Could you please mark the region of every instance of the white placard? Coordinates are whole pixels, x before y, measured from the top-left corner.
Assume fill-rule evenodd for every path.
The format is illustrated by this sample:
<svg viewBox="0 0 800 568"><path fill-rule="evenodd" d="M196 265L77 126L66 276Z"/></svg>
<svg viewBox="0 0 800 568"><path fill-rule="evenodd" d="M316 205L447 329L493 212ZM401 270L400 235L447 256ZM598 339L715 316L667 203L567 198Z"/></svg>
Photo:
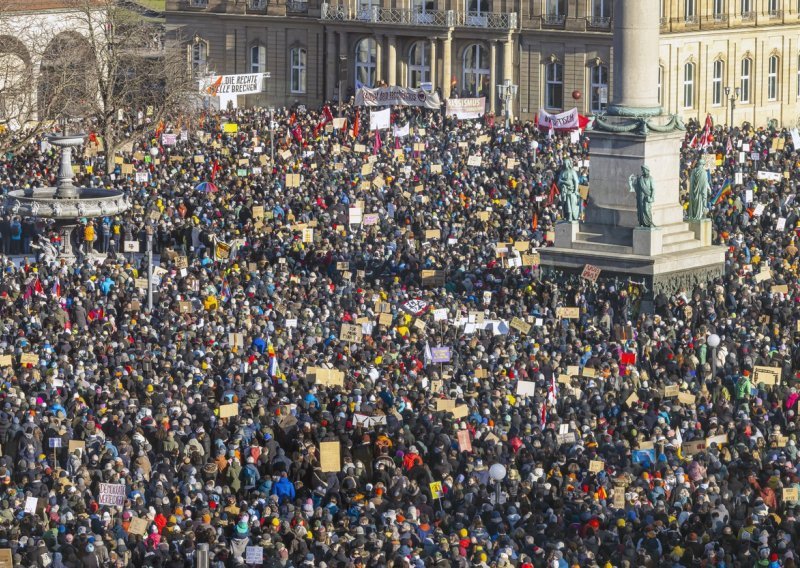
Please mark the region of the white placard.
<svg viewBox="0 0 800 568"><path fill-rule="evenodd" d="M124 244L124 252L139 252L140 250L140 246L138 241L125 241Z"/></svg>

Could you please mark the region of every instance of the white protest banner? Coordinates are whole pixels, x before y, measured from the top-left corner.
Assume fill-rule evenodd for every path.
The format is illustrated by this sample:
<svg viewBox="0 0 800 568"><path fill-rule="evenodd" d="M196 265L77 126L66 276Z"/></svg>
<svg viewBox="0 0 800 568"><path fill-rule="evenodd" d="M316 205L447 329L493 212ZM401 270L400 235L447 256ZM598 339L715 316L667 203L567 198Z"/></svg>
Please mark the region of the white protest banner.
<svg viewBox="0 0 800 568"><path fill-rule="evenodd" d="M372 214L367 214L363 215L362 222L363 226L368 226L377 225L379 221L379 215L375 213L370 213Z"/></svg>
<svg viewBox="0 0 800 568"><path fill-rule="evenodd" d="M24 512L31 514L35 516L38 503L38 498L34 497L26 497L25 505L24 508Z"/></svg>
<svg viewBox="0 0 800 568"><path fill-rule="evenodd" d="M126 499L126 488L125 484L117 484L99 483L99 491L98 502L100 505L119 506L123 506Z"/></svg>
<svg viewBox="0 0 800 568"><path fill-rule="evenodd" d="M579 128L578 111L576 107L572 109L555 115L549 113L542 109L539 110L538 119L538 126L541 128L552 128L556 130L569 130Z"/></svg>
<svg viewBox="0 0 800 568"><path fill-rule="evenodd" d="M363 211L361 207L351 207L348 209L349 219L349 224L352 225L357 224L361 224L363 216Z"/></svg>
<svg viewBox="0 0 800 568"><path fill-rule="evenodd" d="M163 133L162 136L162 146L174 146L177 142L177 135L173 133Z"/></svg>
<svg viewBox="0 0 800 568"><path fill-rule="evenodd" d="M407 122L403 127L393 126L393 134L396 138L400 138L409 136L410 132L410 126Z"/></svg>
<svg viewBox="0 0 800 568"><path fill-rule="evenodd" d="M149 178L149 174L146 172L136 172L135 175L135 181L138 183L147 183Z"/></svg>
<svg viewBox="0 0 800 568"><path fill-rule="evenodd" d="M138 241L131 241L129 240L124 242L124 246L123 248L124 252L139 252L140 248L139 243Z"/></svg>
<svg viewBox="0 0 800 568"><path fill-rule="evenodd" d="M429 93L422 89L416 89L394 86L389 87L377 88L369 88L363 87L358 89L356 93L355 102L356 106L423 106L430 109L438 109L441 105L441 101L437 93Z"/></svg>
<svg viewBox="0 0 800 568"><path fill-rule="evenodd" d="M780 182L782 179L782 174L778 172L772 172L760 170L757 174L757 180L766 180L774 182Z"/></svg>
<svg viewBox="0 0 800 568"><path fill-rule="evenodd" d="M246 548L245 563L248 564L263 564L263 546L247 546Z"/></svg>
<svg viewBox="0 0 800 568"><path fill-rule="evenodd" d="M800 133L799 133L797 128L795 128L791 130L792 143L796 150L800 148Z"/></svg>
<svg viewBox="0 0 800 568"><path fill-rule="evenodd" d="M374 111L370 112L370 121L369 130L371 131L384 129L388 129L390 126L390 108L379 111Z"/></svg>
<svg viewBox="0 0 800 568"><path fill-rule="evenodd" d="M223 95L241 95L261 92L263 73L255 73L253 74L244 74L212 76L200 81L200 88L201 94L216 97Z"/></svg>
<svg viewBox="0 0 800 568"><path fill-rule="evenodd" d="M433 310L434 321L437 322L442 321L446 321L448 316L447 308L440 308Z"/></svg>
<svg viewBox="0 0 800 568"><path fill-rule="evenodd" d="M535 395L535 382L531 381L524 381L520 380L517 385L516 394L522 396L531 396L531 397Z"/></svg>
<svg viewBox="0 0 800 568"><path fill-rule="evenodd" d="M470 98L446 99L446 116L450 117L454 116L458 119L462 120L467 119L477 119L485 115L486 97L480 97L478 98Z"/></svg>

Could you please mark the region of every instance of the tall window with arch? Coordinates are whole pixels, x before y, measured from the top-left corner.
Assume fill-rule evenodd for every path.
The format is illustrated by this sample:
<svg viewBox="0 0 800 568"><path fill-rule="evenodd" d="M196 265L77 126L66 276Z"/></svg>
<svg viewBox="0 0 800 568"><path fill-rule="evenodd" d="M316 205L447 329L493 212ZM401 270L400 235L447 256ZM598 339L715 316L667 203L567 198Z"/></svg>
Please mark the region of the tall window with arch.
<svg viewBox="0 0 800 568"><path fill-rule="evenodd" d="M208 42L201 39L196 39L191 46L191 62L192 74L195 76L203 75L207 73L208 69L208 55L209 49Z"/></svg>
<svg viewBox="0 0 800 568"><path fill-rule="evenodd" d="M683 108L688 109L694 108L695 98L695 67L694 63L689 62L684 65L683 80Z"/></svg>
<svg viewBox="0 0 800 568"><path fill-rule="evenodd" d="M750 103L750 94L752 66L752 59L746 57L741 61L740 84L740 102L744 104Z"/></svg>
<svg viewBox="0 0 800 568"><path fill-rule="evenodd" d="M307 85L307 52L305 48L299 47L291 48L290 55L290 89L292 93L301 94L306 93Z"/></svg>
<svg viewBox="0 0 800 568"><path fill-rule="evenodd" d="M684 0L684 15L685 21L689 22L693 22L697 15L697 11L696 0Z"/></svg>
<svg viewBox="0 0 800 568"><path fill-rule="evenodd" d="M486 90L492 88L488 84L490 72L489 65L489 57L487 49L478 44L472 44L466 48L463 58L463 89L468 96L478 97L482 94L489 95Z"/></svg>
<svg viewBox="0 0 800 568"><path fill-rule="evenodd" d="M608 85L608 67L599 63L591 68L590 84L591 100L591 110L596 113L604 111L607 107Z"/></svg>
<svg viewBox="0 0 800 568"><path fill-rule="evenodd" d="M726 0L713 0L713 17L717 20L721 20L726 14Z"/></svg>
<svg viewBox="0 0 800 568"><path fill-rule="evenodd" d="M251 46L250 53L250 73L264 73L266 66L266 46L259 44Z"/></svg>
<svg viewBox="0 0 800 568"><path fill-rule="evenodd" d="M740 0L740 15L749 17L751 13L752 5L752 0Z"/></svg>
<svg viewBox="0 0 800 568"><path fill-rule="evenodd" d="M724 61L718 59L713 62L712 77L712 106L721 106L723 101Z"/></svg>
<svg viewBox="0 0 800 568"><path fill-rule="evenodd" d="M563 79L563 65L556 61L547 64L545 70L545 107L553 109L559 109L563 107L563 92L564 88Z"/></svg>
<svg viewBox="0 0 800 568"><path fill-rule="evenodd" d="M410 46L408 60L408 86L414 88L419 88L422 83L429 82L431 77L431 60L430 43L426 41L417 41Z"/></svg>
<svg viewBox="0 0 800 568"><path fill-rule="evenodd" d="M355 85L356 89L363 87L374 87L376 80L376 64L377 60L376 53L376 41L372 38L365 38L356 43L355 58Z"/></svg>
<svg viewBox="0 0 800 568"><path fill-rule="evenodd" d="M773 55L769 57L768 64L767 96L768 101L775 101L778 99L779 89L779 73L780 61L778 55Z"/></svg>

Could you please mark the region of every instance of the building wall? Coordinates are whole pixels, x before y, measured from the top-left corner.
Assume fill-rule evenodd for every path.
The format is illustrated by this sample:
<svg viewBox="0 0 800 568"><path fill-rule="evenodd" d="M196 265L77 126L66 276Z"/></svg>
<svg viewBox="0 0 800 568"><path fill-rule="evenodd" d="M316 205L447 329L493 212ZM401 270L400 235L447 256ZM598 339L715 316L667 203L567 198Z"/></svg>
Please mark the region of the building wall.
<svg viewBox="0 0 800 568"><path fill-rule="evenodd" d="M464 51L471 45L480 44L487 54L487 83L492 86L487 107L499 113L503 110L494 86L508 79L520 87L512 111L523 118L532 118L545 103L547 65L554 62L563 66L563 102L550 112L576 107L584 114L591 114L591 70L598 65L608 68L608 93L613 87L612 50L613 0L560 0L561 14L548 14L545 0L487 0L479 20L465 10L471 0L436 0L423 21L414 12L418 0L374 0L369 10L361 10L370 0L334 0L329 4L314 0L301 4L277 0L256 10L247 2L232 3L219 0L167 0L167 23L177 25L186 39L197 35L209 41L211 69L218 73L243 73L249 68L247 46L256 39L267 44L267 69L271 74L263 94L247 97L247 105L320 104L337 96L339 57L347 57L346 94L355 92L355 50L360 39L373 38L377 45L376 81L408 85L409 49L416 40L426 42L435 53L432 68L435 87L448 97L452 85L457 92L463 90ZM735 120L762 124L773 118L781 124L793 124L798 120L800 29L797 0L782 0L779 12L770 13L768 0L751 0L752 14L740 14L740 0L726 0L724 14L713 14L713 0L695 0L695 13L687 16L685 0L663 0L661 19L662 104L666 111L699 120L708 112L720 123L730 119L730 103L724 95L721 105L712 105L711 82L714 59L726 62L722 88L739 85L742 56L753 59L750 103L736 102ZM308 50L308 87L306 95L291 94L288 87L289 49L300 44ZM695 66L695 96L691 107L684 108L681 100L684 64L691 61ZM778 98L767 101L767 67L771 53L780 55ZM601 1L604 17L596 17Z"/></svg>

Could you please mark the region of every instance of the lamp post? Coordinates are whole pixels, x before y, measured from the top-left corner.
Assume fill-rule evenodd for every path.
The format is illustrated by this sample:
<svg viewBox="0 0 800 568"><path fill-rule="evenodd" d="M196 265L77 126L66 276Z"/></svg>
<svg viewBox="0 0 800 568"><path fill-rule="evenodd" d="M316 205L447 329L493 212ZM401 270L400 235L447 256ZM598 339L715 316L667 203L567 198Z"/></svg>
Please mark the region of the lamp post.
<svg viewBox="0 0 800 568"><path fill-rule="evenodd" d="M721 341L720 337L716 334L710 334L706 339L706 343L711 349L711 356L712 378L715 378L717 369L716 358L717 347L718 347Z"/></svg>
<svg viewBox="0 0 800 568"><path fill-rule="evenodd" d="M507 471L505 466L499 463L494 463L489 469L489 475L495 484L495 506L497 507L500 505L501 483L505 478L507 474Z"/></svg>
<svg viewBox="0 0 800 568"><path fill-rule="evenodd" d="M271 165L274 165L274 108L270 106L269 111L269 117L270 123L269 127L270 135L270 161Z"/></svg>
<svg viewBox="0 0 800 568"><path fill-rule="evenodd" d="M147 294L148 310L152 313L153 307L153 285L152 281L153 263L153 237L154 229L152 223L148 223L145 228L147 243L147 260L148 264L147 269L147 280L148 284Z"/></svg>
<svg viewBox="0 0 800 568"><path fill-rule="evenodd" d="M730 103L730 127L733 128L734 124L734 114L736 101L740 97L741 93L741 88L737 87L733 89L730 87L725 87L725 93Z"/></svg>
<svg viewBox="0 0 800 568"><path fill-rule="evenodd" d="M505 125L508 130L512 116L512 100L516 97L518 90L518 85L512 84L511 79L506 79L503 84L498 84L497 87L499 98L503 101L506 120Z"/></svg>

